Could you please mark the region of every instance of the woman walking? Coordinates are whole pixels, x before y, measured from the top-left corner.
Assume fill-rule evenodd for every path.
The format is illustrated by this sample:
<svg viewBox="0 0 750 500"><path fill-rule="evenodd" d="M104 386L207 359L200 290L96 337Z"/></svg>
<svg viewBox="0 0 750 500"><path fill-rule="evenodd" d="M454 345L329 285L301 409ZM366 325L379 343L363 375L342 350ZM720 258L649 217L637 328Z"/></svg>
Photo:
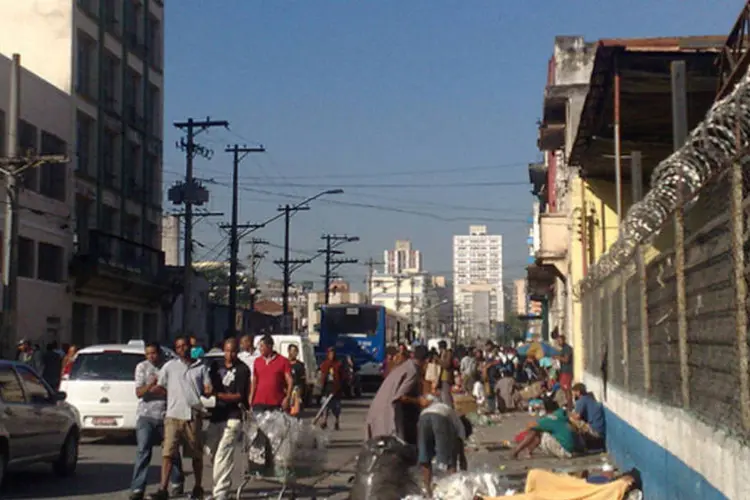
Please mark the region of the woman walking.
<svg viewBox="0 0 750 500"><path fill-rule="evenodd" d="M327 351L327 358L321 365L320 369L321 373L321 385L323 388L323 397L332 396L326 408L324 420L321 426L323 429L327 428L329 414L332 413L335 419L334 430L340 430L341 400L343 369L343 365L336 357L335 349L331 347Z"/></svg>

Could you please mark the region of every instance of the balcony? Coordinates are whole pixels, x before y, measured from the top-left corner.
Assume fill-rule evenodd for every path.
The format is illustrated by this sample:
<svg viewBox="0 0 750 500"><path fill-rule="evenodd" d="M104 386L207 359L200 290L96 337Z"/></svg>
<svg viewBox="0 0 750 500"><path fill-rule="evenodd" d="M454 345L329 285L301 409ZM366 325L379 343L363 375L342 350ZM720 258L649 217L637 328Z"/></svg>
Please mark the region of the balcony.
<svg viewBox="0 0 750 500"><path fill-rule="evenodd" d="M164 252L124 238L97 230L89 230L85 237L78 241L78 246L71 263L71 275L75 280L75 289L79 291L90 290L138 296L148 300L158 300L169 290L169 284L166 278L164 258Z"/></svg>
<svg viewBox="0 0 750 500"><path fill-rule="evenodd" d="M546 213L540 215L540 245L536 255L537 260L543 265L549 264L555 266L561 275L566 275L566 264L569 242L569 235L568 218L566 214L556 213Z"/></svg>

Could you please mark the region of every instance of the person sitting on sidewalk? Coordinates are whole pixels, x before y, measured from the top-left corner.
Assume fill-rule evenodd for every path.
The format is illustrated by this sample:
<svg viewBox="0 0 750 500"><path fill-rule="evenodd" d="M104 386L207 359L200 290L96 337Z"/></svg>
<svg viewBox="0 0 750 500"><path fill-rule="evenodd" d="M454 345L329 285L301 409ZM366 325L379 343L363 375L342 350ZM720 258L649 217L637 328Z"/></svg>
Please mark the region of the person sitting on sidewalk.
<svg viewBox="0 0 750 500"><path fill-rule="evenodd" d="M575 409L570 415L571 422L577 428L584 441L585 450L602 450L605 448L606 436L606 428L604 410L603 405L595 399L594 395L588 392L586 386L582 383L577 383L572 388L572 393L575 400Z"/></svg>
<svg viewBox="0 0 750 500"><path fill-rule="evenodd" d="M559 408L557 404L549 399L544 399L545 416L530 424L528 432L512 453L512 458L517 459L522 451L528 451L530 456L538 447L545 453L560 458L572 458L576 445L575 436L569 424L568 417L563 409Z"/></svg>

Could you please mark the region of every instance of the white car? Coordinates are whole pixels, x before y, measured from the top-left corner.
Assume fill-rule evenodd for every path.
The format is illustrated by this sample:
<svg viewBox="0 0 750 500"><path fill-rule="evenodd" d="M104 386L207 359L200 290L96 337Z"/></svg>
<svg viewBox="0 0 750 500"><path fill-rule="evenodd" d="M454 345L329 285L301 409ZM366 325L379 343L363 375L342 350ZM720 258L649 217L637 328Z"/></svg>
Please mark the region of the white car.
<svg viewBox="0 0 750 500"><path fill-rule="evenodd" d="M84 434L113 434L134 432L136 427L136 411L138 400L135 393L135 366L145 359L145 342L134 339L127 344L114 344L96 345L82 349L77 354L70 372L64 375L59 389L67 394L66 401L78 411L80 420L80 428ZM162 353L166 360L176 356L174 352L162 346Z"/></svg>

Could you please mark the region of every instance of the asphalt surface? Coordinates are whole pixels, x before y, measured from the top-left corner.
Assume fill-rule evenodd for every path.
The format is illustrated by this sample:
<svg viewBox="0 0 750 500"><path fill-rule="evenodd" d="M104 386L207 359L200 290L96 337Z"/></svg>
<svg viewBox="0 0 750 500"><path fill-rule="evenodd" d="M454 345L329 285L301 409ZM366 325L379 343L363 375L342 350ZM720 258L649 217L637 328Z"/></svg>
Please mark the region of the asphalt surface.
<svg viewBox="0 0 750 500"><path fill-rule="evenodd" d="M50 466L40 465L10 473L0 494L0 498L9 500L18 499L128 499L136 447L133 439L83 439L76 475L69 478L59 478L52 473ZM368 398L344 402L340 432L331 430L326 471L323 475L303 481L314 486L318 498L346 498L348 490L348 480L353 476L355 459L364 435L364 422L369 402ZM278 485L267 483L253 483L243 498L268 498L279 491ZM147 493L155 491L159 473L160 450L154 449L154 456L149 474L149 485ZM238 487L243 475L242 462L238 461L234 476L234 485ZM204 473L205 490L210 491L211 479L211 468L206 466ZM192 488L193 480L188 460L186 467L186 489ZM300 492L298 498L311 497Z"/></svg>

